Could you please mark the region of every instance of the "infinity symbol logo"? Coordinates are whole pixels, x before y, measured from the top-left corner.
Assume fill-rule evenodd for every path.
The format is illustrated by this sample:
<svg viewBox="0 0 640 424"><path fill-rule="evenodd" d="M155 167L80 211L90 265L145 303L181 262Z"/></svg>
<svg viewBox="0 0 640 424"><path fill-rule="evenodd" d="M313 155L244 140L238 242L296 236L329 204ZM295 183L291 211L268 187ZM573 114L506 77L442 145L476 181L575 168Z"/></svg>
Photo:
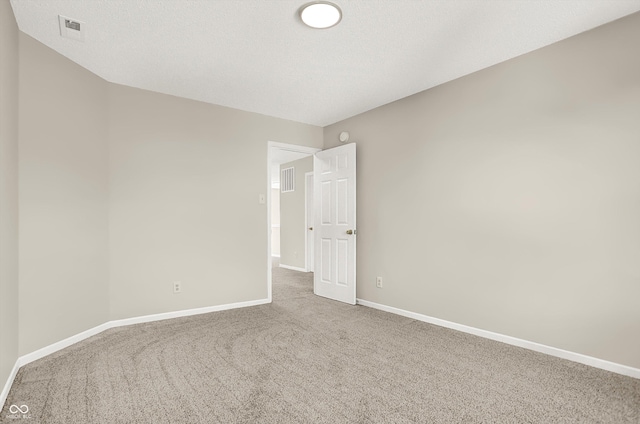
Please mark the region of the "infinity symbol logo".
<svg viewBox="0 0 640 424"><path fill-rule="evenodd" d="M19 412L22 414L24 414L28 413L29 409L27 405L18 406L16 405L11 405L9 409L10 413L15 414Z"/></svg>

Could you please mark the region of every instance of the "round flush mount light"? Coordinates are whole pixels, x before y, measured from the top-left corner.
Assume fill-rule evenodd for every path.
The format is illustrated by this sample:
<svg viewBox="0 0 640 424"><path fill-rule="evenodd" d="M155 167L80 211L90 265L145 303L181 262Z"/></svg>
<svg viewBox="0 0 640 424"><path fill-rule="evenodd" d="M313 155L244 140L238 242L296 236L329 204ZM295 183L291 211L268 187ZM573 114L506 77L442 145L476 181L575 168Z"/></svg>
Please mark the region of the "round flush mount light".
<svg viewBox="0 0 640 424"><path fill-rule="evenodd" d="M331 2L323 1L316 1L304 5L300 9L300 19L309 27L317 29L324 29L332 27L336 25L341 21L342 13L339 7Z"/></svg>

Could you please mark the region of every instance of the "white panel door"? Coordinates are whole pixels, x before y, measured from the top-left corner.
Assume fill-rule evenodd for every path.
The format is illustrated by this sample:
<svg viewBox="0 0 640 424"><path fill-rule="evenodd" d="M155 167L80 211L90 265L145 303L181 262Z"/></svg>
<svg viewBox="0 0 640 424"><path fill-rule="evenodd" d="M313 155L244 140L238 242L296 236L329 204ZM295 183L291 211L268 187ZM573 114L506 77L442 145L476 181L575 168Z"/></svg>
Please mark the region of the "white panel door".
<svg viewBox="0 0 640 424"><path fill-rule="evenodd" d="M314 157L314 239L315 243L314 286L314 294L351 304L356 304L356 145L351 143L316 153Z"/></svg>

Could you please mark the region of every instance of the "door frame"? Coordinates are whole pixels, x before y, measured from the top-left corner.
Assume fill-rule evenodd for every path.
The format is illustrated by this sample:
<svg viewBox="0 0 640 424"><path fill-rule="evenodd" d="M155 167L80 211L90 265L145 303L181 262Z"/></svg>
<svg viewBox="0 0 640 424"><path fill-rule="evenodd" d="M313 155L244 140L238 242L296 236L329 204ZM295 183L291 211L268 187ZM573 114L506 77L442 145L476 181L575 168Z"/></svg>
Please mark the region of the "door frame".
<svg viewBox="0 0 640 424"><path fill-rule="evenodd" d="M314 247L315 239L313 243L309 243L309 232L308 228L315 226L314 220L309 221L309 209L310 207L314 209L313 198L309 199L309 184L312 188L314 184L313 178L314 172L305 172L305 268L306 272L313 272L315 268L314 252L315 246ZM315 210L314 215L315 217Z"/></svg>
<svg viewBox="0 0 640 424"><path fill-rule="evenodd" d="M318 148L271 141L267 141L267 189L266 193L267 225L267 299L270 304L272 301L272 270L271 227L271 194L272 184L271 175L272 149L278 149L307 154L312 155L322 150L322 148ZM305 264L306 262L306 231L305 233Z"/></svg>

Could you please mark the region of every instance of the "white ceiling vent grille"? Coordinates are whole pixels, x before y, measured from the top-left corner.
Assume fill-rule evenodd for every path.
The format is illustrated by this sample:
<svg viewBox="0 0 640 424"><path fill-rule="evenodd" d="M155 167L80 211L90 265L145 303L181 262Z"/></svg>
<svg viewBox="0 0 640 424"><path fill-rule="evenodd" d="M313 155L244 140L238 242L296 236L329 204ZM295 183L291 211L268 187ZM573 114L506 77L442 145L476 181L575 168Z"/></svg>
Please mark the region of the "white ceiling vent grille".
<svg viewBox="0 0 640 424"><path fill-rule="evenodd" d="M80 21L63 16L59 14L60 33L62 37L73 39L79 41L84 41L85 23Z"/></svg>
<svg viewBox="0 0 640 424"><path fill-rule="evenodd" d="M289 192L293 192L295 189L295 167L286 168L281 170L280 188L282 193Z"/></svg>

